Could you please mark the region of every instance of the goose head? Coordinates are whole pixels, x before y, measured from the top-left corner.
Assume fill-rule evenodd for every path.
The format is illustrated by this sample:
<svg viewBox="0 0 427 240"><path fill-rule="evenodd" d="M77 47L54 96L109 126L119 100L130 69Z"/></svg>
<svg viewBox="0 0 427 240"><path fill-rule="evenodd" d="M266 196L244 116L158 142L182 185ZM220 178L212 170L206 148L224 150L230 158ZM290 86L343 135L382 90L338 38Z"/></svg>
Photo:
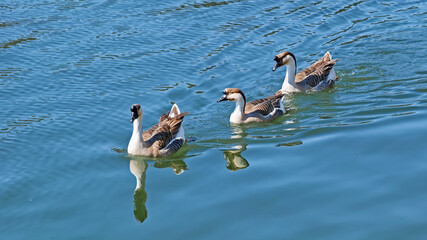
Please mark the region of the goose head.
<svg viewBox="0 0 427 240"><path fill-rule="evenodd" d="M131 118L130 122L132 123L137 119L141 117L142 117L142 110L140 105L138 104L133 104L130 109L131 113Z"/></svg>
<svg viewBox="0 0 427 240"><path fill-rule="evenodd" d="M286 51L275 56L273 60L277 62L273 68L273 72L274 71L278 68L282 66L287 65L293 61L294 62L296 66L296 59L294 55L290 52Z"/></svg>
<svg viewBox="0 0 427 240"><path fill-rule="evenodd" d="M216 102L227 101L231 101L238 102L242 101L246 102L246 100L245 96L241 90L237 88L227 88L223 90L223 96Z"/></svg>

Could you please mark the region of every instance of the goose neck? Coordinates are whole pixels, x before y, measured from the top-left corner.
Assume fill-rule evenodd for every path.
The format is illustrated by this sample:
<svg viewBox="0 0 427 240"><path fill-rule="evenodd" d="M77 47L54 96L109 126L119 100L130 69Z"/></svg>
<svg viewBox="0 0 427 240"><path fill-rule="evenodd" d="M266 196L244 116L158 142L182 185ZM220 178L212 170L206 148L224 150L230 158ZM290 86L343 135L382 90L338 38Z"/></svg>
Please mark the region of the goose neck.
<svg viewBox="0 0 427 240"><path fill-rule="evenodd" d="M134 135L136 133L142 133L142 117L138 117L140 118L135 119L133 123L133 131Z"/></svg>
<svg viewBox="0 0 427 240"><path fill-rule="evenodd" d="M244 99L243 98L239 98L236 102L236 106L232 114L231 113L230 121L233 122L238 122L243 120L245 115L244 112L245 105L246 103Z"/></svg>
<svg viewBox="0 0 427 240"><path fill-rule="evenodd" d="M287 84L294 86L295 85L296 67L296 63L294 59L292 57L291 60L286 64L287 66L286 74L285 77L284 82L282 86L282 90Z"/></svg>

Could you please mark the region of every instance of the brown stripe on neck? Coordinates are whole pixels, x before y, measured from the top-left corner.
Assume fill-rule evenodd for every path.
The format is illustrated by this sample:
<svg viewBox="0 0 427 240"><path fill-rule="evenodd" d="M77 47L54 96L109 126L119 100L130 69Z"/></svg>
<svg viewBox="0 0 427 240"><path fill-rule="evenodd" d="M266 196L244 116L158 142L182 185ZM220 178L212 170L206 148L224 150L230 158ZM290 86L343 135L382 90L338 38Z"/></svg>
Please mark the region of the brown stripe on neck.
<svg viewBox="0 0 427 240"><path fill-rule="evenodd" d="M295 74L296 76L297 68L297 63L296 58L293 53L289 52L287 52L287 55L290 55L293 59L295 63Z"/></svg>

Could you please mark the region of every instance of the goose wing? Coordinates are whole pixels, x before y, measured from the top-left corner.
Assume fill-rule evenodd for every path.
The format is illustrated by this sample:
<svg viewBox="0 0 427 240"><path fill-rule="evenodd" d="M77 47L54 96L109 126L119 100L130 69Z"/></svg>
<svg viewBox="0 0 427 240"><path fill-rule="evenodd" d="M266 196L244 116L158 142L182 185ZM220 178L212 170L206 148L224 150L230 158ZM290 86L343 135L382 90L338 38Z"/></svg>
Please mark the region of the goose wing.
<svg viewBox="0 0 427 240"><path fill-rule="evenodd" d="M153 134L158 128L160 123L168 118L169 114L169 112L166 113L161 115L160 119L158 124L155 125L151 128L145 131L142 136L143 136L143 140L146 141L150 139L153 135Z"/></svg>
<svg viewBox="0 0 427 240"><path fill-rule="evenodd" d="M266 114L262 114L267 112L262 112L258 110L247 114L247 118L245 121L246 123L253 122L268 122L272 121L276 118L283 115L285 110L282 110L281 105L281 98L277 95L276 98L272 98L269 102L269 108L272 109L271 111Z"/></svg>
<svg viewBox="0 0 427 240"><path fill-rule="evenodd" d="M158 124L153 127L145 132L144 133L148 139L146 140L149 144L149 147L153 148L154 151L158 151L166 147L176 136L182 123L184 116L189 113L187 112L176 115L176 116L172 117L166 116L166 117L162 115L161 120Z"/></svg>
<svg viewBox="0 0 427 240"><path fill-rule="evenodd" d="M273 103L274 103L283 96L284 95L278 92L274 95L265 98L259 99L246 103L245 109L245 113L247 114L256 112L262 115L267 115L271 113L274 109L275 108Z"/></svg>
<svg viewBox="0 0 427 240"><path fill-rule="evenodd" d="M310 87L314 87L318 85L321 81L326 80L329 73L334 66L337 60L338 59L332 60L330 55L328 51L322 58L320 58L314 63L308 67L297 74L295 78L295 82L296 84L300 84L309 85Z"/></svg>
<svg viewBox="0 0 427 240"><path fill-rule="evenodd" d="M160 150L160 154L163 156L169 156L176 152L181 148L185 141L183 138L174 138L167 146Z"/></svg>

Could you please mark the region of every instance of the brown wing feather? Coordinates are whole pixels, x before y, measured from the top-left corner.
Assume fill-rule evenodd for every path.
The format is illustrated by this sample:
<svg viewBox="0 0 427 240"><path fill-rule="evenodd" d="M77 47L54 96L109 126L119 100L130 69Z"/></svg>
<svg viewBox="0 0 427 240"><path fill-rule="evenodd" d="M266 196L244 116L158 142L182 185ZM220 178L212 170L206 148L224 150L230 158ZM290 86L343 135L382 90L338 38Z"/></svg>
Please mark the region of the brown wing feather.
<svg viewBox="0 0 427 240"><path fill-rule="evenodd" d="M169 131L172 133L172 137L175 138L175 137L178 132L184 118L188 113L189 112L186 112L179 114L173 117L169 117L163 122L168 125L170 129Z"/></svg>
<svg viewBox="0 0 427 240"><path fill-rule="evenodd" d="M167 146L172 139L174 139L179 130L181 126L182 120L184 120L184 116L188 114L188 112L187 112L176 115L175 117L168 117L158 124L158 128L153 131L151 138L147 141L149 146L147 146L152 148L153 152L157 152Z"/></svg>
<svg viewBox="0 0 427 240"><path fill-rule="evenodd" d="M160 118L159 122L161 122L165 120L166 118L167 120L168 115L169 117L170 112L166 112L168 113L162 114L162 116Z"/></svg>
<svg viewBox="0 0 427 240"><path fill-rule="evenodd" d="M148 145L147 147L151 147L154 153L158 151L158 150L162 149L175 137L178 132L184 117L189 112L185 112L172 117L167 116L165 117L161 117L162 121L150 129L146 131L143 135L144 141L147 141ZM148 138L146 139L144 138L144 134Z"/></svg>
<svg viewBox="0 0 427 240"><path fill-rule="evenodd" d="M321 81L326 80L329 73L335 64L335 62L338 60L334 60L326 63L318 68L313 72L310 74L302 81L300 83L304 82L310 86L313 87L317 86Z"/></svg>
<svg viewBox="0 0 427 240"><path fill-rule="evenodd" d="M144 141L146 141L150 139L153 135L155 131L159 128L159 123L155 125L151 128L145 131L142 136Z"/></svg>
<svg viewBox="0 0 427 240"><path fill-rule="evenodd" d="M167 119L167 118L169 114L169 112L166 113L161 115L160 119L158 124L155 125L151 128L145 131L142 136L143 136L143 140L146 141L151 138L153 134L157 129L158 128L160 123L166 119Z"/></svg>
<svg viewBox="0 0 427 240"><path fill-rule="evenodd" d="M253 113L257 112L263 115L267 115L273 111L274 109L273 103L275 102L283 96L283 94L278 92L274 95L264 98L255 100L247 103L245 107L245 112L246 114Z"/></svg>
<svg viewBox="0 0 427 240"><path fill-rule="evenodd" d="M160 124L149 140L147 141L148 145L149 146L146 146L151 148L153 153L157 153L159 150L163 148L173 139L172 134L170 131L170 127L168 125L164 124Z"/></svg>
<svg viewBox="0 0 427 240"><path fill-rule="evenodd" d="M308 85L312 87L316 86L319 82L326 79L330 71L336 63L337 59L333 60L331 60L330 56L327 52L322 58L320 58L314 63L305 69L296 74L295 81L297 83L306 82Z"/></svg>

